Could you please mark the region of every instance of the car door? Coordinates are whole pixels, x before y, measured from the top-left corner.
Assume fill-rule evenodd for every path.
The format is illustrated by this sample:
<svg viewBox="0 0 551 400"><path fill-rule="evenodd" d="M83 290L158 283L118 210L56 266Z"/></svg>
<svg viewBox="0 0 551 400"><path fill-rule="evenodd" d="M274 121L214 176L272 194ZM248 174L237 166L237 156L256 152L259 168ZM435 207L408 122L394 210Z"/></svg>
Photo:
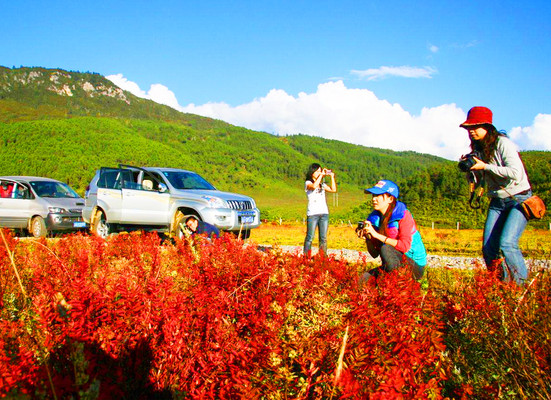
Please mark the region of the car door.
<svg viewBox="0 0 551 400"><path fill-rule="evenodd" d="M2 192L0 196L0 227L17 228L26 228L29 218L32 217L34 207L33 203L35 200L31 190L28 186L17 181L2 179L0 185L3 185L9 188L9 191Z"/></svg>
<svg viewBox="0 0 551 400"><path fill-rule="evenodd" d="M168 217L170 198L168 191L162 192L159 189L159 181L157 176L143 169L134 167L135 168L124 168L127 172L123 174L122 203L122 217L125 223L137 225L165 225L169 224Z"/></svg>
<svg viewBox="0 0 551 400"><path fill-rule="evenodd" d="M119 168L101 168L97 185L97 197L96 204L104 210L108 221L114 223L120 223L122 214L122 177L123 171ZM93 196L92 192L89 196Z"/></svg>

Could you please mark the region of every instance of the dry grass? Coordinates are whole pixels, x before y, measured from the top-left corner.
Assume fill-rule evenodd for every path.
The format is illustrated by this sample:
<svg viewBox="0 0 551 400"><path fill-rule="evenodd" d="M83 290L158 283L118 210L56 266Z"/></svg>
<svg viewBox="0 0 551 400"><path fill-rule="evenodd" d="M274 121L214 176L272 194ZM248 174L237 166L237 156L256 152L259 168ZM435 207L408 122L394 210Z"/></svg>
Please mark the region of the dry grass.
<svg viewBox="0 0 551 400"><path fill-rule="evenodd" d="M420 229L427 251L431 254L445 255L480 256L481 250L482 230L433 229L428 227ZM306 232L306 224L288 224L266 223L253 231L250 239L259 244L302 246ZM543 230L528 229L521 238L520 247L527 258L551 259L551 231ZM344 225L330 225L328 235L328 248L335 249L347 249L365 251L365 243L356 237L354 230L356 225L342 224ZM317 246L318 237L316 233L313 245Z"/></svg>

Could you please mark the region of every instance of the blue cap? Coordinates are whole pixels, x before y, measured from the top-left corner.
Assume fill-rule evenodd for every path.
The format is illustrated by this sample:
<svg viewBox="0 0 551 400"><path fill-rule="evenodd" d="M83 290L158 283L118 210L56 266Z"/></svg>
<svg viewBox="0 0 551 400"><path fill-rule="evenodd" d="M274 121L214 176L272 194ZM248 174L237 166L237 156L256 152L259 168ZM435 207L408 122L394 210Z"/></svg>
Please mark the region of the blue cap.
<svg viewBox="0 0 551 400"><path fill-rule="evenodd" d="M393 182L389 180L381 180L371 188L365 189L365 193L370 193L376 195L380 195L384 193L387 193L398 199L399 194L399 189L397 185Z"/></svg>

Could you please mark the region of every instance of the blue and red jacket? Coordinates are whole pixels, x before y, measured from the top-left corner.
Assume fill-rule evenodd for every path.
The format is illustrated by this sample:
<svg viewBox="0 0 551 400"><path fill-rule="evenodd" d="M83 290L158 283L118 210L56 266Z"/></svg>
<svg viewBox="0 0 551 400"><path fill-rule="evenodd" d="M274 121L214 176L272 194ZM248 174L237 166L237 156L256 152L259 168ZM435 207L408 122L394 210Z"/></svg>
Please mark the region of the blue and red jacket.
<svg viewBox="0 0 551 400"><path fill-rule="evenodd" d="M404 203L397 201L396 205L392 213L387 227L386 234L389 237L397 240L396 249L412 259L420 266L425 266L427 263L427 254L423 242L412 215ZM372 211L367 218L367 219L374 227L378 232L383 217L379 211Z"/></svg>

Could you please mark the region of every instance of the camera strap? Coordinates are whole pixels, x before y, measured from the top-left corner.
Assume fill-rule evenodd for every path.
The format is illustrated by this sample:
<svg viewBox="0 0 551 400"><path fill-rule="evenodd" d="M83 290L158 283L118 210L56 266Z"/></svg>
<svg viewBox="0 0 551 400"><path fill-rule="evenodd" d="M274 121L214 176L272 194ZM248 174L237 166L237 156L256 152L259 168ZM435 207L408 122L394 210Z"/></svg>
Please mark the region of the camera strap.
<svg viewBox="0 0 551 400"><path fill-rule="evenodd" d="M478 186L473 182L469 182L470 193L470 197L469 204L472 209L480 209L481 207L481 199L484 192L484 187L482 186Z"/></svg>
<svg viewBox="0 0 551 400"><path fill-rule="evenodd" d="M481 209L481 199L484 192L484 181L483 176L477 175L474 171L470 171L467 176L468 184L469 182L470 195L469 204L472 209Z"/></svg>

